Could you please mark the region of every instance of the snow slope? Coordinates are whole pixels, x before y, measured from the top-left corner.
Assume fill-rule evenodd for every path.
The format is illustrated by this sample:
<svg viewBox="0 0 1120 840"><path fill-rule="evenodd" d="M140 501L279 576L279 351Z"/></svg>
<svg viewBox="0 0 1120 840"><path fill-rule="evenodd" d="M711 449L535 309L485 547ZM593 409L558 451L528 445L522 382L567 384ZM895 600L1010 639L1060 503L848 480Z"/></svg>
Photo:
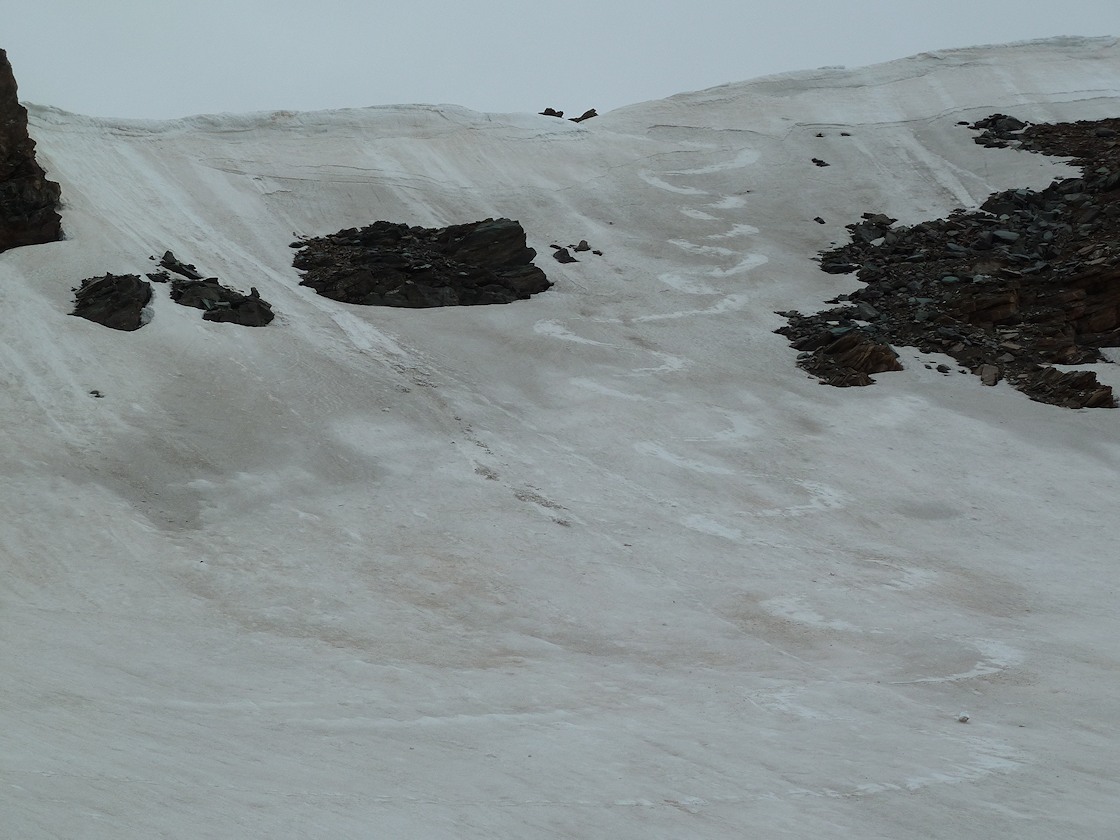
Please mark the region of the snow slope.
<svg viewBox="0 0 1120 840"><path fill-rule="evenodd" d="M871 68L792 73L636 105L581 124L530 115L485 115L450 106L197 117L173 122L106 122L32 105L31 126L43 165L63 186L66 241L0 255L0 423L3 427L0 550L0 833L13 838L931 838L1111 838L1120 812L1120 681L1116 500L1120 412L1059 410L965 375L940 376L903 348L904 370L865 390L824 388L795 368L774 310L811 309L857 282L820 273L811 258L868 209L914 223L1012 186L1042 186L1072 170L1052 158L978 147L957 123L1001 111L1035 121L1116 116L1120 105L1120 46L1114 39L1061 40L928 54ZM555 289L517 305L417 311L344 306L298 286L289 241L381 219L437 226L490 216L520 219ZM264 330L207 323L157 289L152 323L127 335L67 315L78 280L107 272L143 272L164 249L243 290L255 285L280 316ZM585 239L605 255L559 266L547 246Z"/></svg>

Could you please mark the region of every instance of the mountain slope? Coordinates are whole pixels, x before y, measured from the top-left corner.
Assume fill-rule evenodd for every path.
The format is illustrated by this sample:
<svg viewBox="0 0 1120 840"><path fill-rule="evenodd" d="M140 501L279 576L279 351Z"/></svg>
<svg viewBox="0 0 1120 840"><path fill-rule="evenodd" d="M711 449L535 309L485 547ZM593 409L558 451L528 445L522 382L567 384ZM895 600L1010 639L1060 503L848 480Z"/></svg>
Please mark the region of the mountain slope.
<svg viewBox="0 0 1120 840"><path fill-rule="evenodd" d="M65 241L0 254L0 418L10 438L3 457L0 713L7 736L0 763L12 836L621 837L835 836L837 830L874 837L1108 836L1117 804L1116 530L1110 517L1119 457L1115 412L1067 412L961 375L941 376L903 349L905 370L861 391L823 388L795 368L775 310L810 308L857 283L820 273L812 259L866 209L913 223L1013 186L1040 187L1072 171L1056 159L977 147L958 124L1000 110L1033 121L1114 117L1120 102L1120 48L1114 40L1065 40L924 55L871 68L788 74L632 106L580 124L531 115L485 115L447 106L201 117L166 123L104 121L31 106L31 129L48 176L62 184ZM398 311L340 305L298 285L290 240L383 219L437 227L493 216L520 219L554 289L510 306ZM104 272L144 272L164 249L243 290L257 286L278 317L262 330L205 322L157 288L152 322L127 335L69 316L73 285ZM604 253L565 266L549 260L550 246L586 240Z"/></svg>

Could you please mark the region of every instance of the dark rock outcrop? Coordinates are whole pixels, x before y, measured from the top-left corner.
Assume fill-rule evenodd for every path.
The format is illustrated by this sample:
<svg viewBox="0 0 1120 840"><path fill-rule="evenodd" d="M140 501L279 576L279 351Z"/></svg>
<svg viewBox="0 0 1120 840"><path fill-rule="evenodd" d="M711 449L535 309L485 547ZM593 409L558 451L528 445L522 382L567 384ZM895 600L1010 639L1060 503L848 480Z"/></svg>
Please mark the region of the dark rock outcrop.
<svg viewBox="0 0 1120 840"><path fill-rule="evenodd" d="M1005 148L1009 146L1011 141L1019 139L1019 133L1027 127L1027 123L1006 115L997 113L976 122L970 127L981 132L978 136L974 138L974 142L989 148Z"/></svg>
<svg viewBox="0 0 1120 840"><path fill-rule="evenodd" d="M75 293L75 308L72 314L117 330L133 331L144 325L143 311L152 298L152 286L137 275L115 275L108 273L102 277L84 279Z"/></svg>
<svg viewBox="0 0 1120 840"><path fill-rule="evenodd" d="M26 109L19 104L15 79L5 52L0 49L0 252L17 247L56 241L61 238L61 218L56 210L60 195L59 185L47 179L44 171L35 158L35 145L28 135Z"/></svg>
<svg viewBox="0 0 1120 840"><path fill-rule="evenodd" d="M838 387L864 386L874 384L870 374L903 369L896 352L880 337L852 326L834 326L828 321L821 322L812 317L807 318L795 312L783 313L790 319L791 327L783 328L792 339L790 344L800 352L798 365L827 383Z"/></svg>
<svg viewBox="0 0 1120 840"><path fill-rule="evenodd" d="M204 310L203 319L223 323L235 323L245 326L258 327L267 325L275 317L270 304L260 298L256 288L252 288L248 296L220 284L217 278L172 280L170 298L178 304Z"/></svg>
<svg viewBox="0 0 1120 840"><path fill-rule="evenodd" d="M587 110L577 117L569 118L570 121L579 123L598 116L596 109L592 108ZM546 107L542 112L539 112L540 115L561 118L564 116L564 112L554 109L550 107Z"/></svg>
<svg viewBox="0 0 1120 840"><path fill-rule="evenodd" d="M360 229L351 228L337 233L291 243L299 250L292 263L305 274L301 283L332 299L355 304L418 308L505 303L525 299L552 286L542 270L531 263L537 252L526 246L526 233L518 222L502 218L440 228L412 227L382 220Z"/></svg>
<svg viewBox="0 0 1120 840"><path fill-rule="evenodd" d="M842 305L807 317L796 312L782 313L790 322L780 330L799 351L798 364L831 384L869 384L858 380L870 370L825 363L840 357L826 352L830 339L855 332L873 343L915 346L924 352L947 354L990 386L1004 380L1037 401L1074 408L1116 406L1110 387L1099 384L1093 371L1062 372L1052 366L1107 361L1099 349L1120 345L1120 119L1034 126L998 113L971 126L981 144L1073 157L1083 176L1056 181L1042 191L1010 190L991 195L976 211L957 210L947 218L896 228L894 218L866 212L861 221L848 226L852 242L821 255L821 270L830 273L857 272L865 287L829 302Z"/></svg>
<svg viewBox="0 0 1120 840"><path fill-rule="evenodd" d="M261 298L255 287L247 296L220 283L217 277L204 278L195 265L181 261L168 249L159 260L162 271L148 274L149 278L156 282L171 282L170 299L182 305L204 310L203 319L216 322L237 324L254 327L266 326L275 317L270 304ZM168 272L173 272L180 277L172 278Z"/></svg>
<svg viewBox="0 0 1120 840"><path fill-rule="evenodd" d="M163 268L178 274L190 280L200 280L204 278L197 270L193 264L184 263L177 258L172 251L167 250L160 259L159 264Z"/></svg>
<svg viewBox="0 0 1120 840"><path fill-rule="evenodd" d="M270 304L262 299L254 287L248 296L222 285L215 277L202 279L193 265L180 262L171 251L166 251L159 264L181 275L175 278L163 270L146 275L155 282L171 284L170 298L179 304L203 310L203 320L257 327L267 325L275 317ZM135 330L144 324L143 311L152 300L152 286L137 275L119 275L107 274L103 277L86 279L76 291L76 309L71 313L119 330Z"/></svg>

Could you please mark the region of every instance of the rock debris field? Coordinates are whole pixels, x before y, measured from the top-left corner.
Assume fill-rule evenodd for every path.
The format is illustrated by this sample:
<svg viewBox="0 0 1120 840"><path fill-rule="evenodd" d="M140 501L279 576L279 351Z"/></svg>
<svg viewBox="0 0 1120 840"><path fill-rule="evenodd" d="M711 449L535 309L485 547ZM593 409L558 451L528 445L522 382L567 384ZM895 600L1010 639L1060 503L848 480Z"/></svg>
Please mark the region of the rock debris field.
<svg viewBox="0 0 1120 840"><path fill-rule="evenodd" d="M790 323L779 330L799 352L798 366L836 387L870 385L874 374L903 368L891 345L914 346L925 352L944 354L991 386L1004 379L1035 401L1073 408L1117 407L1111 388L1100 384L1092 371L1064 371L1059 367L1108 361L1100 349L1120 346L1120 119L1029 125L1013 117L997 113L970 126L979 145L1074 158L1082 177L1057 180L1041 191L1015 189L993 194L975 211L958 210L948 217L904 227L881 213L864 213L861 221L848 225L852 242L820 255L821 270L835 274L855 272L865 287L829 301L835 307L810 315L782 311ZM953 367L944 363L937 369L948 375Z"/></svg>

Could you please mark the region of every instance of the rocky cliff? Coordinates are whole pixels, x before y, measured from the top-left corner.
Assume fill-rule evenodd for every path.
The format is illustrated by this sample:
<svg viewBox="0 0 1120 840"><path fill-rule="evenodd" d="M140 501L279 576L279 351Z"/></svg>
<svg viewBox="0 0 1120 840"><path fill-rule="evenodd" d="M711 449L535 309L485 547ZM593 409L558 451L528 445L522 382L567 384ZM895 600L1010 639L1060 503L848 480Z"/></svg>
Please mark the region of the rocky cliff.
<svg viewBox="0 0 1120 840"><path fill-rule="evenodd" d="M20 246L55 241L61 238L61 218L56 210L60 194L59 185L47 179L44 171L35 159L35 145L28 135L26 109L19 104L15 79L5 51L0 48L0 252Z"/></svg>

